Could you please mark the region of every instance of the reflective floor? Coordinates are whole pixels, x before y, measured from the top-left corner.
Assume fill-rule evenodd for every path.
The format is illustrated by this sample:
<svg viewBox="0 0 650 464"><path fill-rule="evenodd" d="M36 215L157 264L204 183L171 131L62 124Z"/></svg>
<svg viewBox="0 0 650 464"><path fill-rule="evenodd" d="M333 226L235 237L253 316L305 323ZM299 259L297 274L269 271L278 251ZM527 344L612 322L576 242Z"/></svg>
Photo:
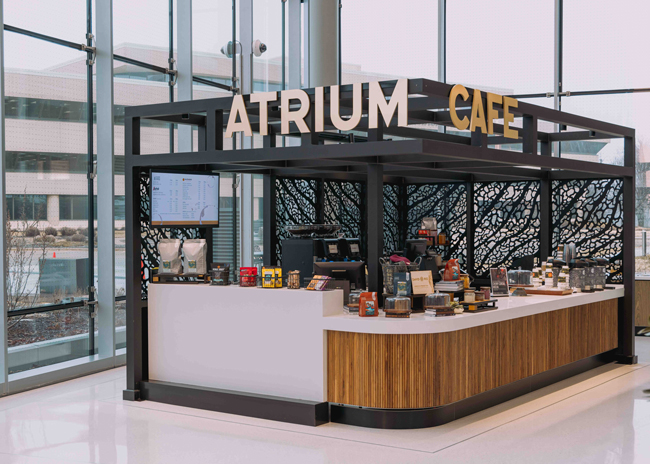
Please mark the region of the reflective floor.
<svg viewBox="0 0 650 464"><path fill-rule="evenodd" d="M123 368L0 399L0 464L107 463L172 463L176 464L213 463L356 463L597 463L650 463L650 397L641 390L650 387L650 339L637 339L637 350L641 363L635 366L608 365L438 428L409 431L372 430L332 424L313 428L145 402L140 403L122 402L121 397L125 382L125 372Z"/></svg>

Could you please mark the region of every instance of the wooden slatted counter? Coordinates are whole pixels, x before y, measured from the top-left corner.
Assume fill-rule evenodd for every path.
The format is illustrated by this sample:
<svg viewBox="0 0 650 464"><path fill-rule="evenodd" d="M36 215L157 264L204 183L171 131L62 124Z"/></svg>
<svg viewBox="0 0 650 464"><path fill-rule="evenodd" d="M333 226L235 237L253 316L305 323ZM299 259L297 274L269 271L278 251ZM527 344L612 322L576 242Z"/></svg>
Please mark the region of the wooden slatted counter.
<svg viewBox="0 0 650 464"><path fill-rule="evenodd" d="M353 424L377 427L428 426L446 422L491 405L511 398L585 370L607 360L602 354L618 348L618 303L623 294L622 287L613 290L589 294L576 294L566 297L534 296L519 298L513 297L500 299L498 310L477 314L465 314L447 318L434 318L418 314L407 320L393 320L380 317L372 319L349 316L332 316L324 318L328 329L327 369L328 401L334 404L331 419Z"/></svg>

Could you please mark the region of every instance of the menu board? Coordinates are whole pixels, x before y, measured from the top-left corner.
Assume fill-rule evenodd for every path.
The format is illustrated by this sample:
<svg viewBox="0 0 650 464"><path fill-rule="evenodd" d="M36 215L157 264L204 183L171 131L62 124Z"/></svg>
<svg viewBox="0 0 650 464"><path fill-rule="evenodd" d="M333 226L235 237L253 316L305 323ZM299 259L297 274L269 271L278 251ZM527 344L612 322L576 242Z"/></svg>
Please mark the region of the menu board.
<svg viewBox="0 0 650 464"><path fill-rule="evenodd" d="M197 174L185 173L151 172L151 222L153 226L164 226L173 227L184 226L188 227L199 226L210 226L214 227L219 225L219 174Z"/></svg>

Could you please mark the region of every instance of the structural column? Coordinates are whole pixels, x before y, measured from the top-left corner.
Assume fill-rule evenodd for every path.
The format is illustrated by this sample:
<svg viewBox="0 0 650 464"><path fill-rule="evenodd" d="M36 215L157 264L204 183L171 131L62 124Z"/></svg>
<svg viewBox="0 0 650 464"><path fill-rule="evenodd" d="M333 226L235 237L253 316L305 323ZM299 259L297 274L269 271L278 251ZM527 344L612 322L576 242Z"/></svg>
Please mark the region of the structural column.
<svg viewBox="0 0 650 464"><path fill-rule="evenodd" d="M369 164L367 176L367 216L368 250L367 267L368 265L368 290L372 292L377 292L381 293L383 289L383 278L379 259L383 253L383 233L384 225L383 202L383 166L379 164Z"/></svg>
<svg viewBox="0 0 650 464"><path fill-rule="evenodd" d="M97 2L96 41L97 50L96 69L97 141L97 216L98 238L98 290L97 294L99 339L98 350L100 357L110 357L115 355L115 250L114 227L114 150L113 107L114 102L113 87L113 27L112 23L113 13L113 0L107 0L102 2Z"/></svg>
<svg viewBox="0 0 650 464"><path fill-rule="evenodd" d="M6 197L6 176L5 127L5 97L4 74L4 30L3 7L3 0L0 0L0 193L4 200ZM2 309L2 316L0 320L0 348L2 352L0 355L0 394L7 394L8 363L7 352L7 304L6 306L7 296L6 279L2 278L0 294ZM2 215L1 219L2 225L2 232L0 240L0 253L6 257L7 249L6 237L7 219L6 201L2 201L0 207ZM6 265L8 260L2 259L0 262L0 272L2 276L6 276L8 272Z"/></svg>
<svg viewBox="0 0 650 464"><path fill-rule="evenodd" d="M241 92L244 96L253 93L253 55L252 51L253 37L253 0L239 0L239 26L240 30L242 70L241 83ZM241 182L241 215L240 232L241 266L253 266L253 176L249 174L240 174ZM241 149L250 149L253 145L253 137L246 137L241 133Z"/></svg>
<svg viewBox="0 0 650 464"><path fill-rule="evenodd" d="M334 85L338 84L338 67L339 63L338 54L338 16L339 4L338 0L308 0L308 17L309 33L308 49L309 53L305 68L308 72L309 80L305 87L314 87Z"/></svg>
<svg viewBox="0 0 650 464"><path fill-rule="evenodd" d="M192 0L185 0L177 3L177 47L178 51L177 56L177 66L178 76L176 85L178 90L178 101L186 101L193 100L193 68L192 27ZM178 151L181 153L193 151L193 143L192 126L185 124L178 125Z"/></svg>
<svg viewBox="0 0 650 464"><path fill-rule="evenodd" d="M635 354L635 247L635 175L623 178L623 269L624 297L619 304L619 362L629 364L636 364L638 360ZM624 166L631 168L635 167L635 137L625 137L624 142Z"/></svg>

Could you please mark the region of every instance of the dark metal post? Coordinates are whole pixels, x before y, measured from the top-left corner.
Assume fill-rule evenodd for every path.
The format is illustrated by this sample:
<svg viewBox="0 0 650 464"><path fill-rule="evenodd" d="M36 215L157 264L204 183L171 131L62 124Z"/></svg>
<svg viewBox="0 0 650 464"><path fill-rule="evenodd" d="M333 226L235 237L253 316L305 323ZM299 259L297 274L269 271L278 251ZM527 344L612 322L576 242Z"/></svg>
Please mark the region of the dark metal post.
<svg viewBox="0 0 650 464"><path fill-rule="evenodd" d="M635 175L623 177L623 271L624 297L619 300L619 315L618 319L619 329L619 353L617 359L620 363L635 364L639 361L635 353L635 243ZM635 168L635 137L624 137L624 166Z"/></svg>
<svg viewBox="0 0 650 464"><path fill-rule="evenodd" d="M368 164L367 179L367 225L368 247L368 290L372 292L377 292L381 295L383 288L383 279L379 259L382 255L383 251L383 230L384 226L383 209L383 165L377 164Z"/></svg>
<svg viewBox="0 0 650 464"><path fill-rule="evenodd" d="M173 39L174 35L173 22L173 0L169 0L169 26L168 24L169 32L169 53L168 62L169 70L174 70ZM168 74L169 96L169 101L174 103L174 88L173 84L174 80L173 76ZM169 125L170 137L170 153L174 153L174 124L170 123Z"/></svg>
<svg viewBox="0 0 650 464"><path fill-rule="evenodd" d="M264 226L263 233L263 262L265 266L277 265L276 248L276 227L277 223L276 208L276 197L275 190L276 176L273 174L265 174L263 177L263 222Z"/></svg>
<svg viewBox="0 0 650 464"><path fill-rule="evenodd" d="M474 180L472 175L471 180L465 184L466 186L466 226L467 248L466 250L467 256L466 270L468 274L475 277L476 275L474 249L475 225L474 194Z"/></svg>
<svg viewBox="0 0 650 464"><path fill-rule="evenodd" d="M93 290L95 281L94 264L94 241L95 237L94 228L95 211L94 198L94 114L93 87L93 68L92 53L88 52L87 57L87 129L88 153L87 159L88 169L87 179L88 189L88 203L87 207L88 221L88 301L95 301L95 293ZM89 355L94 355L95 349L95 317L97 305L88 305L88 313L89 319L88 346ZM87 45L92 47L92 0L87 0Z"/></svg>
<svg viewBox="0 0 650 464"><path fill-rule="evenodd" d="M141 250L140 199L140 170L132 165L133 157L140 154L140 119L127 117L125 121L125 193L126 227L125 239L126 245L126 307L127 315L126 319L127 339L127 387L123 394L123 399L134 401L140 399L139 388L140 381L145 380L144 340L146 336L146 326L143 326L143 316L141 292L141 276L140 272Z"/></svg>

